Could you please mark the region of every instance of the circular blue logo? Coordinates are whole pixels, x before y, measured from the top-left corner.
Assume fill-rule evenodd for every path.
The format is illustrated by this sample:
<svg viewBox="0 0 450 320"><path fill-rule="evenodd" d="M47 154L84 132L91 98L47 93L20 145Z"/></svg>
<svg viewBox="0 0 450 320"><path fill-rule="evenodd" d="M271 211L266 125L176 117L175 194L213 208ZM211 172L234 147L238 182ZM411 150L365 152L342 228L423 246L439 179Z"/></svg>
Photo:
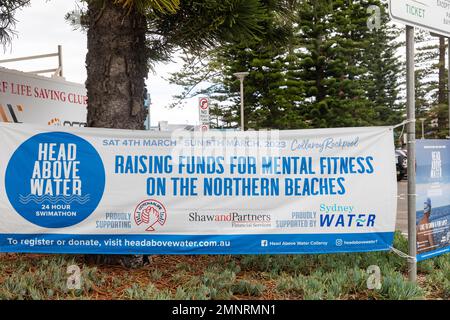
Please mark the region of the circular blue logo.
<svg viewBox="0 0 450 320"><path fill-rule="evenodd" d="M47 228L61 228L76 225L88 217L97 207L102 197L105 186L105 170L101 159L95 148L87 141L73 134L62 132L50 132L35 135L21 144L12 156L7 166L5 178L6 193L11 204L18 213L27 220L36 225Z"/></svg>

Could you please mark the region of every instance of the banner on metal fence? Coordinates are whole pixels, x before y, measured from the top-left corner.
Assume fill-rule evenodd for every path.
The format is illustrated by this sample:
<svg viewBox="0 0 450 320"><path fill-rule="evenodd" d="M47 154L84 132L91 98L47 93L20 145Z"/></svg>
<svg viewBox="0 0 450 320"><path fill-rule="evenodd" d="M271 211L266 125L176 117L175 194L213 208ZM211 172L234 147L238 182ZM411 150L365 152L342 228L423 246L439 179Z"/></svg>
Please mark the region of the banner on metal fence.
<svg viewBox="0 0 450 320"><path fill-rule="evenodd" d="M396 173L392 127L243 132L155 132L84 128L40 127L17 124L0 124L0 252L142 254L256 254L351 252L386 250L392 245L396 214Z"/></svg>
<svg viewBox="0 0 450 320"><path fill-rule="evenodd" d="M417 148L416 190L417 196L416 204L417 212L416 222L417 230L417 257L418 261L430 258L446 253L450 252L450 147L450 141L446 140L417 140L416 144Z"/></svg>

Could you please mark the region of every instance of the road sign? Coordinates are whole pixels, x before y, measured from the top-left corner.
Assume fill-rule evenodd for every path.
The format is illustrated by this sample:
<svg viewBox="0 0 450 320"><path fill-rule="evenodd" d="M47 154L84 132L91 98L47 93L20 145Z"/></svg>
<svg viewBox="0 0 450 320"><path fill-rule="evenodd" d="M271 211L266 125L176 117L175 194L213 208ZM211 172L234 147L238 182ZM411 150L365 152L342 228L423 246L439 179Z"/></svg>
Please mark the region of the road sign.
<svg viewBox="0 0 450 320"><path fill-rule="evenodd" d="M200 98L199 101L199 106L201 110L208 110L209 108L209 103L208 98Z"/></svg>
<svg viewBox="0 0 450 320"><path fill-rule="evenodd" d="M446 37L450 37L450 0L389 0L389 9L391 18L395 21L408 25L427 29L433 32Z"/></svg>
<svg viewBox="0 0 450 320"><path fill-rule="evenodd" d="M208 131L209 129L210 118L209 113L209 102L208 98L200 98L199 101L199 117L201 129L203 131Z"/></svg>

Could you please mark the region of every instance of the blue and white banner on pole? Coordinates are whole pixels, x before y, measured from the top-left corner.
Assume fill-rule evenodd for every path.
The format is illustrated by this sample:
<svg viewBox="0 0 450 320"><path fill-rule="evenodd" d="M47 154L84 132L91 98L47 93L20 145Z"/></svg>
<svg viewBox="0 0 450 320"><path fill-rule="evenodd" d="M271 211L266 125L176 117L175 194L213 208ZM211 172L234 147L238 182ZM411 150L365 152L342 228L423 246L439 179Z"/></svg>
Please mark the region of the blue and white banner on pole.
<svg viewBox="0 0 450 320"><path fill-rule="evenodd" d="M388 250L392 244L395 227L397 193L393 130L387 127L300 130L295 131L221 132L158 132L56 127L37 127L20 124L0 124L0 251L9 252L139 254L257 254L353 252Z"/></svg>
<svg viewBox="0 0 450 320"><path fill-rule="evenodd" d="M450 140L417 140L416 144L417 148L417 152L416 161L417 165L416 174L416 186L417 198L416 202L417 212L416 224L417 228L417 259L420 261L450 252Z"/></svg>

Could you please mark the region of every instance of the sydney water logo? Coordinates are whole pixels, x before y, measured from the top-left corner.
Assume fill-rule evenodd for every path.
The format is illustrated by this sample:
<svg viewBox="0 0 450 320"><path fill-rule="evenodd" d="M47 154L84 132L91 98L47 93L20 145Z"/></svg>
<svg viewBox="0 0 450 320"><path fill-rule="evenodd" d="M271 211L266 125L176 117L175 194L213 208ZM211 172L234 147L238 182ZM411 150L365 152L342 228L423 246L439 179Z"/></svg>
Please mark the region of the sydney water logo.
<svg viewBox="0 0 450 320"><path fill-rule="evenodd" d="M72 134L61 132L54 132L35 135L23 143L14 153L8 164L6 175L6 190L10 202L17 212L30 222L43 227L52 228L60 228L74 225L86 219L95 209L100 201L103 194L105 183L105 174L102 160L93 146L85 140Z"/></svg>

